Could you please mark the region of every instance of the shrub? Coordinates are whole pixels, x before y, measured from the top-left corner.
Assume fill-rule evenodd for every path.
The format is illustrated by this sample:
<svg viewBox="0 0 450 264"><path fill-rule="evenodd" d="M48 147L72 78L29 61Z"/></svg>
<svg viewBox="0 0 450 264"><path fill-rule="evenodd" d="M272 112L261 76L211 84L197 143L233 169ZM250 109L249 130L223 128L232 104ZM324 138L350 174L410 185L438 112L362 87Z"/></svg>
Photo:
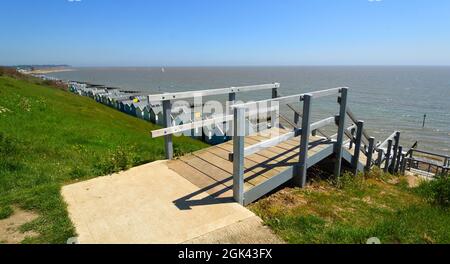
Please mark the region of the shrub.
<svg viewBox="0 0 450 264"><path fill-rule="evenodd" d="M101 159L101 160L96 166L97 174L102 175L107 175L119 172L130 168L135 165L137 159L131 153L130 149L119 147L115 151L111 153L107 156Z"/></svg>
<svg viewBox="0 0 450 264"><path fill-rule="evenodd" d="M17 147L18 145L15 139L7 136L0 132L0 172L4 171L8 171L11 172L19 170L22 166L20 159L17 158L16 155L18 149Z"/></svg>
<svg viewBox="0 0 450 264"><path fill-rule="evenodd" d="M447 174L447 176L443 176L435 179L436 180L427 181L423 182L420 186L416 188L417 193L424 197L428 202L439 205L445 207L450 207L450 178Z"/></svg>
<svg viewBox="0 0 450 264"><path fill-rule="evenodd" d="M73 168L69 173L70 178L74 180L77 179L79 179L88 175L88 174L84 169L80 168L76 167L78 168Z"/></svg>
<svg viewBox="0 0 450 264"><path fill-rule="evenodd" d="M341 189L345 189L349 190L354 189L364 189L365 185L365 179L363 174L359 174L355 176L354 174L350 173L345 173L340 177L336 178L332 183L336 188Z"/></svg>
<svg viewBox="0 0 450 264"><path fill-rule="evenodd" d="M0 76L8 76L16 78L19 78L23 76L21 73L17 72L15 68L9 67L4 67L0 66Z"/></svg>
<svg viewBox="0 0 450 264"><path fill-rule="evenodd" d="M378 167L374 167L367 173L366 173L365 177L369 179L374 179L381 180L385 179L385 178L390 176L390 175L383 172L383 170Z"/></svg>
<svg viewBox="0 0 450 264"><path fill-rule="evenodd" d="M15 150L16 152L16 145L13 139L9 137L7 137L4 133L0 132L0 155L2 158L4 154L5 158L7 155L13 153Z"/></svg>
<svg viewBox="0 0 450 264"><path fill-rule="evenodd" d="M67 85L60 81L49 80L45 80L41 83L44 85L55 88L66 91L69 91L69 89Z"/></svg>

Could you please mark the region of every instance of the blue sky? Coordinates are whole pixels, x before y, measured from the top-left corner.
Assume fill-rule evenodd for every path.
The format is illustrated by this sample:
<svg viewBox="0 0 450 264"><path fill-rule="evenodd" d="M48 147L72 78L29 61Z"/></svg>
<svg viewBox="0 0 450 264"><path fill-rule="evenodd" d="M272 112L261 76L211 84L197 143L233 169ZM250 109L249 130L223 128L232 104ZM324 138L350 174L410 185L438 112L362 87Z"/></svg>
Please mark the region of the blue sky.
<svg viewBox="0 0 450 264"><path fill-rule="evenodd" d="M77 66L187 66L226 65L450 65L450 1L446 0L257 0L82 0L77 2L66 0L2 0L0 4L0 65L23 64L56 64L65 63Z"/></svg>

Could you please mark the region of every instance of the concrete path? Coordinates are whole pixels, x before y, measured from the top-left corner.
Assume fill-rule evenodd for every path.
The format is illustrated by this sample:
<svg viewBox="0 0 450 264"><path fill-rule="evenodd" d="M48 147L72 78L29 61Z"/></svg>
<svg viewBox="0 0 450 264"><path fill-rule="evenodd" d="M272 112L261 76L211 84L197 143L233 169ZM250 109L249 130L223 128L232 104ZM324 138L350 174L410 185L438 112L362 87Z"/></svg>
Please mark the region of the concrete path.
<svg viewBox="0 0 450 264"><path fill-rule="evenodd" d="M210 195L169 168L166 161L161 161L134 168L128 171L66 186L62 190L62 194L68 205L69 214L78 234L78 242L84 244L116 244L187 243L282 243L268 228L262 226L260 219L247 209L233 202L225 197L215 198Z"/></svg>

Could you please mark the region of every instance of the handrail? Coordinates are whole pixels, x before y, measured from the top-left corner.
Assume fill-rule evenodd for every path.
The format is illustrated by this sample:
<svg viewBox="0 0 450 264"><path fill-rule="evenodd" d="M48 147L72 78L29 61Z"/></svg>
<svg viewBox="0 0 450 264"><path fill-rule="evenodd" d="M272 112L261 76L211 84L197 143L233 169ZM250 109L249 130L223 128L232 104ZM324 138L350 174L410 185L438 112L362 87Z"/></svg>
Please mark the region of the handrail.
<svg viewBox="0 0 450 264"><path fill-rule="evenodd" d="M352 130L352 129L356 129L358 127L354 124L350 126L343 131L346 133L346 134ZM330 138L334 138L338 136L338 134L333 134L335 135L330 136Z"/></svg>
<svg viewBox="0 0 450 264"><path fill-rule="evenodd" d="M287 104L287 107L294 112L294 114L298 116L298 118L302 118L303 114L298 111L291 104ZM298 128L298 124L295 124L290 121L291 120L286 120L286 118L280 114L281 117L292 126L295 128ZM325 133L319 129L315 130L320 134L328 139L330 139L330 137ZM279 91L277 92L280 97L284 97Z"/></svg>
<svg viewBox="0 0 450 264"><path fill-rule="evenodd" d="M280 87L280 83L273 83L271 84L266 84L249 86L233 87L225 88L183 92L169 93L154 95L147 95L148 102L161 102L163 118L163 122L166 129L172 127L172 123L170 114L172 110L172 101L181 99L228 94L228 99L230 102L234 102L236 98L236 93L271 89L273 95ZM165 149L166 159L170 160L174 157L173 140L172 135L179 132L177 129L183 129L183 131L196 128L194 125L202 126L203 127L205 123L209 124L215 121L201 121L184 126L175 128L175 130L157 131L165 137L164 143L165 145ZM226 119L228 122L232 120Z"/></svg>
<svg viewBox="0 0 450 264"><path fill-rule="evenodd" d="M296 137L300 136L302 129L294 129L294 131L285 134L274 138L269 139L265 141L255 144L244 149L244 157L254 154L262 150L272 147L289 140ZM311 131L314 130L319 129L328 125L333 124L334 124L335 120L335 117L331 117L319 121L312 124L310 126ZM230 161L232 161L233 154L230 154Z"/></svg>
<svg viewBox="0 0 450 264"><path fill-rule="evenodd" d="M445 165L438 165L440 164L430 162L425 160L421 160L410 157L405 157L405 160L403 165L402 166L402 171L405 171L406 169L407 164L405 163L408 163L409 171L412 168L422 171L420 167L420 164L424 164L428 166L428 170L423 172L432 173L432 168L435 167L436 169L434 174L439 176L439 170L441 170L441 174L444 175L449 173L450 169L449 167L444 164ZM413 166L414 161L416 164L417 162L417 166Z"/></svg>
<svg viewBox="0 0 450 264"><path fill-rule="evenodd" d="M354 114L349 107L347 107L346 112L347 116L352 120L352 122L356 124L358 121L358 120ZM367 133L366 129L363 129L362 133L363 137L362 140L365 145L368 145L369 143L369 139L371 138L369 134ZM341 102L340 97L338 100L339 105Z"/></svg>
<svg viewBox="0 0 450 264"><path fill-rule="evenodd" d="M357 123L358 121L358 120L351 110L350 110L349 106L347 109L347 114L350 118L353 121L351 122ZM370 137L366 130L367 129L363 129L363 135L364 137L367 141L363 143L368 144L368 140L370 139Z"/></svg>
<svg viewBox="0 0 450 264"><path fill-rule="evenodd" d="M406 156L408 156L412 154L413 149L417 148L418 144L418 141L416 141L411 148L407 151Z"/></svg>
<svg viewBox="0 0 450 264"><path fill-rule="evenodd" d="M398 131L395 132L391 135L382 143L376 146L376 149L379 150L384 151L383 148L387 145L390 140L394 140L395 136L397 135Z"/></svg>
<svg viewBox="0 0 450 264"><path fill-rule="evenodd" d="M264 100L256 102L252 102L237 104L230 106L233 108L247 108L260 104L269 104L273 102L277 102L286 104L303 101L305 96L309 95L313 98L319 98L328 96L340 93L340 91L347 87L344 87L340 88L336 88L308 93L292 95L288 96L274 98L272 99Z"/></svg>
<svg viewBox="0 0 450 264"><path fill-rule="evenodd" d="M268 140L255 144L244 149L244 157L247 157L251 155L261 151L268 148L276 146L279 144L289 140L296 137L300 135L302 131L302 129L294 129L294 131L290 132ZM234 153L232 152L230 153L229 154L229 161L233 162L234 160Z"/></svg>
<svg viewBox="0 0 450 264"><path fill-rule="evenodd" d="M193 122L186 124L175 126L173 126L157 130L153 130L151 133L153 139L154 138L180 133L194 129L204 127L221 123L227 123L233 121L233 115L225 115L205 120L201 120L196 122ZM279 109L273 105L272 107L261 109L248 111L246 116L253 116L258 113L265 112L271 112L276 111Z"/></svg>
<svg viewBox="0 0 450 264"><path fill-rule="evenodd" d="M262 150L272 147L289 140L293 138L298 137L302 133L302 129L294 128L294 131L290 132L274 138L269 139L265 141L255 144L244 149L244 157L254 154ZM314 130L319 129L323 127L334 123L335 119L334 117L330 117L311 124L311 131ZM230 153L229 158L230 161L233 161L233 153Z"/></svg>
<svg viewBox="0 0 450 264"><path fill-rule="evenodd" d="M148 96L149 101L157 101L172 100L192 98L199 96L202 97L216 95L220 95L234 93L254 91L280 88L280 83L274 83L270 84L266 84L249 86L234 87L214 89L184 92L168 93L153 95Z"/></svg>
<svg viewBox="0 0 450 264"><path fill-rule="evenodd" d="M286 122L291 126L294 128L297 128L297 124L295 124L290 120L288 120L290 119L284 116L284 115L280 113L280 118L284 120Z"/></svg>
<svg viewBox="0 0 450 264"><path fill-rule="evenodd" d="M324 127L333 124L335 124L335 117L330 117L319 121L312 124L311 125L311 131L313 131Z"/></svg>
<svg viewBox="0 0 450 264"><path fill-rule="evenodd" d="M411 152L417 152L422 154L431 155L429 156L434 156L446 159L450 159L450 156L449 156L442 154L434 153L427 151L416 149L411 149Z"/></svg>

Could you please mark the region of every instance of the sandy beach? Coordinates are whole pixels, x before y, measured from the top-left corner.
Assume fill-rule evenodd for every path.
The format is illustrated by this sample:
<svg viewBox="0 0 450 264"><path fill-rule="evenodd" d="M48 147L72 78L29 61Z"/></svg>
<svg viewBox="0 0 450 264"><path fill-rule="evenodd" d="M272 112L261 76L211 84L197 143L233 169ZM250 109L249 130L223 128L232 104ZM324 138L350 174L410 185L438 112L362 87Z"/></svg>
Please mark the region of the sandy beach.
<svg viewBox="0 0 450 264"><path fill-rule="evenodd" d="M50 68L46 69L41 69L30 71L29 74L45 74L61 72L68 72L75 71L75 69L69 68Z"/></svg>

